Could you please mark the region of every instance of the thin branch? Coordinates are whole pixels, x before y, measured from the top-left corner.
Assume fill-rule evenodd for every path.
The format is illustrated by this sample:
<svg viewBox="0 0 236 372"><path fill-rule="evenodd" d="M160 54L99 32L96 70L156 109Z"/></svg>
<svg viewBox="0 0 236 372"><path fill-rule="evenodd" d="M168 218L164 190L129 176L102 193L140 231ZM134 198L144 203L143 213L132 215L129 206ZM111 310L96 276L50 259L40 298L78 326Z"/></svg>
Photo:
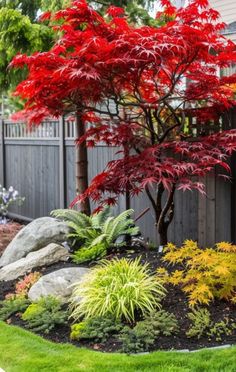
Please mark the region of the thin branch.
<svg viewBox="0 0 236 372"><path fill-rule="evenodd" d="M161 228L161 226L168 226L169 222L170 221L165 221L166 214L167 214L169 210L173 203L173 200L176 186L173 184L171 191L170 191L166 202L164 207L163 208L159 218L158 224L158 228Z"/></svg>

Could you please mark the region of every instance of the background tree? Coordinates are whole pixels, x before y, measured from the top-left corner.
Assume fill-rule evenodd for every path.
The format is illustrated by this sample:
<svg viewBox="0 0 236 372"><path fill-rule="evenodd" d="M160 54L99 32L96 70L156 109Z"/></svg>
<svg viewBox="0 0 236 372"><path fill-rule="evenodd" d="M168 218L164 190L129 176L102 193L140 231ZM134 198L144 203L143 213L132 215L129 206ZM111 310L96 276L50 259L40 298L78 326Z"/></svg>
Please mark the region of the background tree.
<svg viewBox="0 0 236 372"><path fill-rule="evenodd" d="M218 13L210 8L207 0L194 0L184 9L177 10L169 1L164 0L165 10L159 14L160 19L167 18L167 23L160 27L135 27L127 23L122 8L109 7L108 11L109 21L105 20L100 14L88 6L85 1L75 1L72 8L58 12L55 17L61 21L60 31L64 34L49 52L36 54L32 56L21 55L14 58L13 65L19 67L27 66L29 70L28 78L17 87L16 94L27 101L24 113L30 123L40 122L47 115L59 115L65 112L76 111L80 120L80 134L79 145L93 146L100 141L125 148L122 157L109 163L105 171L94 178L86 192L76 200L85 203L88 197L101 204L105 203L113 204L119 194L123 194L128 190L132 196L145 191L155 212L156 222L161 244L166 244L168 227L174 217L174 195L176 190L189 190L196 189L203 193L205 186L196 179L212 171L216 164L229 172L226 160L236 148L236 131L232 130L196 139L191 139L191 129L185 116L196 117L205 127L207 132L212 120L218 119L222 113L235 105L234 95L231 84L236 82L236 76L219 78L219 68L228 66L236 60L235 45L220 34L224 26L218 22ZM84 131L88 122L90 126Z"/></svg>
<svg viewBox="0 0 236 372"><path fill-rule="evenodd" d="M25 77L25 71L8 70L8 66L13 57L18 53L22 53L35 52L39 50L46 50L51 45L53 33L47 26L35 24L31 23L28 17L23 15L17 10L5 8L1 8L0 11L0 89L2 92L9 89Z"/></svg>
<svg viewBox="0 0 236 372"><path fill-rule="evenodd" d="M159 25L156 21L150 14L150 10L153 10L155 0L111 0L113 1L105 0L99 0L95 1L91 0L87 1L98 10L101 14L106 14L107 9L112 5L118 7L124 7L125 11L128 16L129 22L132 22L136 24Z"/></svg>
<svg viewBox="0 0 236 372"><path fill-rule="evenodd" d="M48 50L53 43L53 33L51 29L45 25L37 23L37 17L40 1L31 1L27 0L21 1L2 0L0 3L0 91L1 97L10 111L14 109L14 107L22 106L22 103L18 100L9 99L10 92L16 87L16 85L26 77L26 69L13 71L7 68L13 57L18 53L32 53L38 51L43 51Z"/></svg>
<svg viewBox="0 0 236 372"><path fill-rule="evenodd" d="M38 11L40 7L41 3L41 0L33 0L35 1L29 0L0 0L0 8L14 9L19 11L21 14L29 17L31 21L35 21L37 17Z"/></svg>
<svg viewBox="0 0 236 372"><path fill-rule="evenodd" d="M19 82L26 77L26 70L22 71L10 71L7 67L13 56L19 53L31 54L36 51L47 51L52 46L54 41L57 37L57 33L53 32L50 28L47 23L43 24L40 20L40 15L46 11L55 12L71 4L71 0L0 0L0 54L1 58L0 65L0 90L2 95L6 96L8 106L14 108L20 105L19 100L12 100L10 105L9 94ZM157 22L149 15L147 9L153 4L154 0L143 0L121 1L117 0L109 1L97 1L90 1L90 3L96 5L100 12L104 12L110 4L117 5L124 5L129 15L129 19L133 22L142 22L148 24Z"/></svg>

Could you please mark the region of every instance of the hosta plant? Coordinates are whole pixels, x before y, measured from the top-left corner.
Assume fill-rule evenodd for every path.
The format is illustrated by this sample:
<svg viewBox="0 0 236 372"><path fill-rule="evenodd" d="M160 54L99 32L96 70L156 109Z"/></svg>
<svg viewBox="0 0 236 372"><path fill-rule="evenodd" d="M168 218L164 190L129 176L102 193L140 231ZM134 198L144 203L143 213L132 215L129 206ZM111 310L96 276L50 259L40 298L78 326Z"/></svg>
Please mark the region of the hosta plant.
<svg viewBox="0 0 236 372"><path fill-rule="evenodd" d="M187 294L191 307L199 304L203 304L207 305L216 298L228 300L236 303L236 245L224 242L219 243L213 248L202 249L198 247L197 243L191 240L186 240L182 247L178 248L173 244L169 243L164 250L164 261L170 264L180 266L180 268L170 273L162 269L157 270L161 281L165 281L181 288Z"/></svg>
<svg viewBox="0 0 236 372"><path fill-rule="evenodd" d="M139 232L139 228L134 226L134 222L130 215L134 212L131 209L123 212L116 217L111 216L110 208L105 208L104 210L90 216L85 215L84 213L69 209L61 210L56 210L51 213L54 217L65 220L72 231L67 237L73 239L73 244L75 248L75 252L73 258L76 263L80 263L97 259L105 256L109 247L123 245L123 243L118 243L117 240L121 235L135 235Z"/></svg>
<svg viewBox="0 0 236 372"><path fill-rule="evenodd" d="M116 319L124 319L129 322L134 322L136 313L147 314L151 313L156 307L160 308L160 303L166 292L163 286L158 282L154 276L150 275L147 264L141 264L140 259L132 261L124 258L120 260L116 259L109 261L104 260L101 264L94 268L84 277L83 281L76 284L71 299L72 316L76 321L82 317L89 318L97 316L110 316Z"/></svg>

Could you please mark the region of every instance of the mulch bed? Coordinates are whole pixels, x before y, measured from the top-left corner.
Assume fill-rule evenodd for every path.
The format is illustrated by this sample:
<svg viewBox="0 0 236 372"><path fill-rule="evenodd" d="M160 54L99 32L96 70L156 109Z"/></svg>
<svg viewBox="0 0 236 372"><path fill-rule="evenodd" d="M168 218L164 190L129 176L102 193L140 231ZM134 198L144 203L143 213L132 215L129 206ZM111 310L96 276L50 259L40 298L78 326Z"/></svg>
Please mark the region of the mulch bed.
<svg viewBox="0 0 236 372"><path fill-rule="evenodd" d="M1 256L3 252L8 245L15 236L22 228L24 225L21 224L13 221L6 224L0 224L0 256Z"/></svg>
<svg viewBox="0 0 236 372"><path fill-rule="evenodd" d="M161 336L158 341L153 347L153 350L158 350L187 349L191 350L228 344L236 344L236 330L232 336L222 336L222 341L216 341L205 338L198 340L194 338L188 339L185 334L189 327L190 323L187 317L189 310L186 296L177 288L170 286L168 289L168 293L163 303L163 308L168 311L173 313L176 317L179 323L180 330L178 334L173 336L167 337ZM154 250L134 249L131 251L125 252L118 254L112 254L107 258L111 260L114 256L123 257L127 257L133 259L141 256L142 263L148 262L153 273L157 267L165 266L161 260L161 255ZM224 318L228 318L236 322L236 306L224 301L215 301L209 308L213 321L216 322L220 321ZM102 344L95 344L91 342L72 342L74 345L86 347L96 350L111 352L120 350L120 342L115 338L110 338L108 343ZM47 335L41 334L44 337L55 342L62 343L66 342L71 343L69 338L70 330L70 324L67 326L59 327ZM44 274L66 267L76 266L69 262L56 264L47 267L34 269L40 271ZM10 281L12 282L0 283L0 300L4 298L7 293L13 292L16 281ZM24 322L18 317L14 316L8 322L25 328Z"/></svg>

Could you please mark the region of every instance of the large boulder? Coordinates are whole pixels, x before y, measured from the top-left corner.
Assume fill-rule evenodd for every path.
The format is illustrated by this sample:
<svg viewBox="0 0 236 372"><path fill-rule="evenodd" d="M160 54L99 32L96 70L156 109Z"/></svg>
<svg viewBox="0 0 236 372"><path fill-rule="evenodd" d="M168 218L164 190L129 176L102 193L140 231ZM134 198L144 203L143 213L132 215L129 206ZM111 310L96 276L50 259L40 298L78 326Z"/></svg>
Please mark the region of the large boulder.
<svg viewBox="0 0 236 372"><path fill-rule="evenodd" d="M36 251L47 245L51 243L60 243L66 240L66 237L69 231L69 229L66 223L55 219L50 217L43 217L35 220L22 229L18 233L15 237L7 247L0 259L0 267L7 265L20 259L27 256L31 252Z"/></svg>
<svg viewBox="0 0 236 372"><path fill-rule="evenodd" d="M70 267L68 268L61 269L46 275L40 278L31 288L28 294L30 300L34 302L41 298L46 296L51 295L58 298L63 302L67 302L68 298L71 296L73 288L73 284L83 280L83 276L89 272L89 268L77 267Z"/></svg>
<svg viewBox="0 0 236 372"><path fill-rule="evenodd" d="M38 251L29 253L26 257L22 258L19 260L8 265L7 265L0 269L0 281L5 281L14 280L21 276L22 276L29 272L34 268L38 267L52 264L61 261L67 261L69 256L68 250L64 247L58 244L52 243Z"/></svg>

